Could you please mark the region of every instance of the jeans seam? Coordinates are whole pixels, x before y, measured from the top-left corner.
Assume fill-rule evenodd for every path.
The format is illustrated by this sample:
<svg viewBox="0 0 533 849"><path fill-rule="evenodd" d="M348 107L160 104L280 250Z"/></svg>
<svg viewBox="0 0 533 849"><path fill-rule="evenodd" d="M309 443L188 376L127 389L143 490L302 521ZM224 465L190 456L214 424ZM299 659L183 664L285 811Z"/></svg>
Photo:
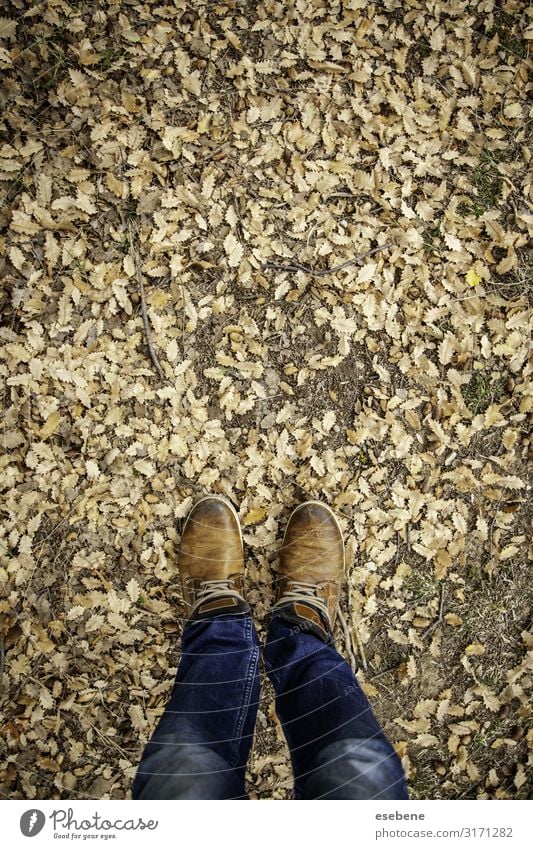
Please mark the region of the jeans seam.
<svg viewBox="0 0 533 849"><path fill-rule="evenodd" d="M230 762L230 766L235 767L239 759L239 744L241 740L242 729L248 712L250 708L250 701L254 683L257 673L259 650L259 646L253 645L251 650L240 709L237 715L234 730L234 753ZM246 636L249 641L253 636L253 623L251 619L246 624Z"/></svg>

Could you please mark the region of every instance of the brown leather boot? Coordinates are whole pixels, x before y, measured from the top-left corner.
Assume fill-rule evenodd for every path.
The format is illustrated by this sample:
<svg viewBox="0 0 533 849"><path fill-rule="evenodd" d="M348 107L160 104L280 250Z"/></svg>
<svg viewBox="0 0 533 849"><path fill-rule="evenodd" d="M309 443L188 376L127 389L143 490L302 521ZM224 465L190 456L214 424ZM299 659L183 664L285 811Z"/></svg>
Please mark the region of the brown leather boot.
<svg viewBox="0 0 533 849"><path fill-rule="evenodd" d="M178 552L178 561L183 597L189 617L197 619L210 615L249 612L250 608L243 598L244 574L244 560L242 536L238 515L230 502L220 496L206 496L196 503L187 516Z"/></svg>
<svg viewBox="0 0 533 849"><path fill-rule="evenodd" d="M283 617L326 640L332 639L345 562L343 536L340 526L332 509L319 501L307 501L294 510L289 519L280 551L280 564L276 600L273 610L283 612Z"/></svg>

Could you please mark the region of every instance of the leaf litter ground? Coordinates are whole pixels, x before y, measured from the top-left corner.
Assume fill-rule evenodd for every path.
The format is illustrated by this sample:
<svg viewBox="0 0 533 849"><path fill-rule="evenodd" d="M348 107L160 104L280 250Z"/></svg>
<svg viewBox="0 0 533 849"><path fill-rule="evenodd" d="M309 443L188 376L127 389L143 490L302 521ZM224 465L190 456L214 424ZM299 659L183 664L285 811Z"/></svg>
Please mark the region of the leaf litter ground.
<svg viewBox="0 0 533 849"><path fill-rule="evenodd" d="M529 60L532 12L524 2L447 3L296 0L292 2L86 2L5 0L0 18L0 64L3 75L0 162L1 353L3 399L0 530L2 755L0 792L11 798L122 798L129 793L136 764L169 694L178 658L182 612L175 557L181 523L196 496L223 492L239 506L246 546L249 594L262 635L268 613L277 548L290 509L303 498L321 498L337 509L347 538L348 568L340 641L405 765L413 798L526 798L532 789L527 760L531 734L531 595L529 490L531 227ZM292 778L270 688L265 681L247 782L252 798L290 798Z"/></svg>

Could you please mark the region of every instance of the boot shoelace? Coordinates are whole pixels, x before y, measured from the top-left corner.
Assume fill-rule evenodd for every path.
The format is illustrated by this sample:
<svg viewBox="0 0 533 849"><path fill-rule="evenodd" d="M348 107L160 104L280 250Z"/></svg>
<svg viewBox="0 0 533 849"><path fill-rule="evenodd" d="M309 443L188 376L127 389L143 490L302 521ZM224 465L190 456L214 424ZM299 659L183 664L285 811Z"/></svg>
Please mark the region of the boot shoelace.
<svg viewBox="0 0 533 849"><path fill-rule="evenodd" d="M288 589L274 606L273 609L291 603L299 603L310 604L313 608L317 608L325 617L327 623L330 623L330 616L326 602L316 594L317 589L317 585L301 581L290 581Z"/></svg>
<svg viewBox="0 0 533 849"><path fill-rule="evenodd" d="M242 601L243 599L242 595L233 588L234 582L233 578L226 579L202 581L199 588L195 593L195 602L191 611L191 616L195 613L197 609L205 603L223 597L233 597Z"/></svg>

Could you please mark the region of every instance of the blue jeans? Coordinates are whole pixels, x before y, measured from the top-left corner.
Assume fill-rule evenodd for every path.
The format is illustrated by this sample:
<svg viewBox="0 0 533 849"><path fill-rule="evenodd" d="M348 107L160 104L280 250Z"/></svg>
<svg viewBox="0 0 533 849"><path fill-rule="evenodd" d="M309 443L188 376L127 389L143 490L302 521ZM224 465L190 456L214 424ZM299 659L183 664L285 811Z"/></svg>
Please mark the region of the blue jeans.
<svg viewBox="0 0 533 849"><path fill-rule="evenodd" d="M133 799L246 799L245 770L252 743L259 698L259 642L250 614L219 616L186 622L182 639L182 653L171 698L153 736L144 751L132 788ZM276 708L291 754L296 799L408 799L402 764L378 722L349 665L332 645L288 622L281 611L272 616L264 650L265 668L276 692Z"/></svg>

